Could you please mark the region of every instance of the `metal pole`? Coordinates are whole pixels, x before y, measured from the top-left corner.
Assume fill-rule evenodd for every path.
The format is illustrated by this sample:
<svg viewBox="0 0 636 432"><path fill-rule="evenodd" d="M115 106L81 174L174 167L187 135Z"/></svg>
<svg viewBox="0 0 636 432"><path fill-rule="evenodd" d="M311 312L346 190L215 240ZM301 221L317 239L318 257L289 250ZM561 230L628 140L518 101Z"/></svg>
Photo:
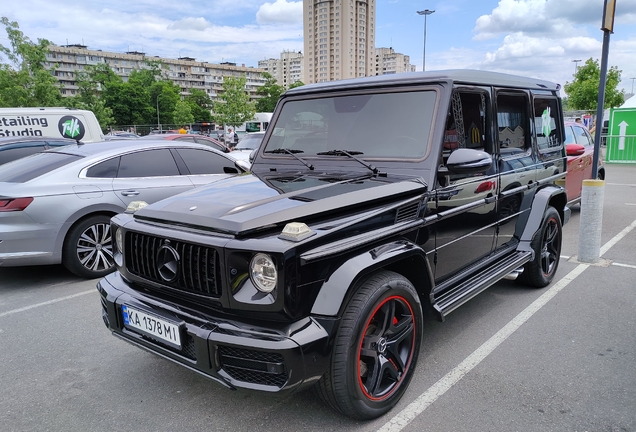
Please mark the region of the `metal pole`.
<svg viewBox="0 0 636 432"><path fill-rule="evenodd" d="M424 25L424 30L423 51L423 71L425 71L425 66L426 48L426 44L427 22L427 16L435 12L434 10L430 10L426 9L423 11L418 11L416 12L420 15L424 15L425 22Z"/></svg>
<svg viewBox="0 0 636 432"><path fill-rule="evenodd" d="M603 125L604 100L607 74L608 58L610 38L610 30L604 30L604 34L602 51L600 77L596 117L597 125L595 132L594 151L594 155L592 169L592 178L596 179L598 175L598 165L600 149L601 136ZM599 125L599 119L600 121L600 128Z"/></svg>
<svg viewBox="0 0 636 432"><path fill-rule="evenodd" d="M636 80L636 78L630 78L632 81L632 88L631 93L633 96L634 92L634 80Z"/></svg>
<svg viewBox="0 0 636 432"><path fill-rule="evenodd" d="M157 127L159 131L160 129L160 122L159 111L158 102L160 93L159 95L158 93L156 100L157 119Z"/></svg>
<svg viewBox="0 0 636 432"><path fill-rule="evenodd" d="M579 59L576 59L571 61L575 63L575 68L574 75L576 78L576 74L578 70L578 62L579 62L583 61Z"/></svg>

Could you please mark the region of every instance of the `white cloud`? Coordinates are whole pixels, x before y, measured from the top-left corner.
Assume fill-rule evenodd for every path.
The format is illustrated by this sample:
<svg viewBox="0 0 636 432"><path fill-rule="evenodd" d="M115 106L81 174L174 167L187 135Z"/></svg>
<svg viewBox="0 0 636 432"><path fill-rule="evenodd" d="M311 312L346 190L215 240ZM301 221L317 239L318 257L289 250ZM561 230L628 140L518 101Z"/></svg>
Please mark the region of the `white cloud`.
<svg viewBox="0 0 636 432"><path fill-rule="evenodd" d="M202 17L195 18L189 17L191 18L184 18L169 25L167 29L174 30L188 30L203 31L211 27L211 25L206 19Z"/></svg>
<svg viewBox="0 0 636 432"><path fill-rule="evenodd" d="M264 3L259 9L256 15L257 22L260 24L278 23L287 24L295 24L302 25L303 21L303 5L302 1L293 2L289 2L286 0L277 0L273 3Z"/></svg>

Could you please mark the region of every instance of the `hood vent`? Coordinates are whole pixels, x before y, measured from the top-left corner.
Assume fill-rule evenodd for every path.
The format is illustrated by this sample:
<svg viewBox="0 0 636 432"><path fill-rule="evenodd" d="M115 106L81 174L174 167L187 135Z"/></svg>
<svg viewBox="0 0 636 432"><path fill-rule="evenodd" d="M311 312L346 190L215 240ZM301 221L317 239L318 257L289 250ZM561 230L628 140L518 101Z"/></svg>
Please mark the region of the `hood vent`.
<svg viewBox="0 0 636 432"><path fill-rule="evenodd" d="M414 220L418 217L420 202L416 202L404 206L397 209L396 214L396 218L395 223L398 223L407 221Z"/></svg>

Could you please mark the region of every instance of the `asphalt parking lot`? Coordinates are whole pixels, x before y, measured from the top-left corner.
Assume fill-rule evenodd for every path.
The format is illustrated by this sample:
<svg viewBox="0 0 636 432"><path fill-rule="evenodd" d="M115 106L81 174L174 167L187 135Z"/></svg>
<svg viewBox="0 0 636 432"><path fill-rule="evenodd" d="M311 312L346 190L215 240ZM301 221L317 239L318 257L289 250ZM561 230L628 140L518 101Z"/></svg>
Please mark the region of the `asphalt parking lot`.
<svg viewBox="0 0 636 432"><path fill-rule="evenodd" d="M17 268L0 268L0 431L9 431L299 431L380 431L636 431L636 166L607 165L600 261L595 266L577 262L580 208L574 208L570 222L564 227L564 241L559 271L551 287L539 290L521 288L511 281L500 282L451 314L445 323L427 321L419 363L413 381L398 407L385 416L370 422L354 422L324 407L310 391L285 397L242 391L229 391L207 379L112 337L102 323L96 280L79 280L60 266Z"/></svg>

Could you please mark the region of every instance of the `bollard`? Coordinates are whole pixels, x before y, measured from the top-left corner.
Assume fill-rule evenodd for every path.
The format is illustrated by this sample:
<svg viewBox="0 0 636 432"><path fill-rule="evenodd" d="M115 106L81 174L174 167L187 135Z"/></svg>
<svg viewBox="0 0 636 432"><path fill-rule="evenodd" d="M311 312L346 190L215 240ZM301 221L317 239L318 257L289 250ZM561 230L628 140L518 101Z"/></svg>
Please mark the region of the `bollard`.
<svg viewBox="0 0 636 432"><path fill-rule="evenodd" d="M605 182L602 180L585 179L583 183L580 207L580 223L579 236L578 261L586 263L594 263L598 261L600 257L600 251L604 193L604 188Z"/></svg>

